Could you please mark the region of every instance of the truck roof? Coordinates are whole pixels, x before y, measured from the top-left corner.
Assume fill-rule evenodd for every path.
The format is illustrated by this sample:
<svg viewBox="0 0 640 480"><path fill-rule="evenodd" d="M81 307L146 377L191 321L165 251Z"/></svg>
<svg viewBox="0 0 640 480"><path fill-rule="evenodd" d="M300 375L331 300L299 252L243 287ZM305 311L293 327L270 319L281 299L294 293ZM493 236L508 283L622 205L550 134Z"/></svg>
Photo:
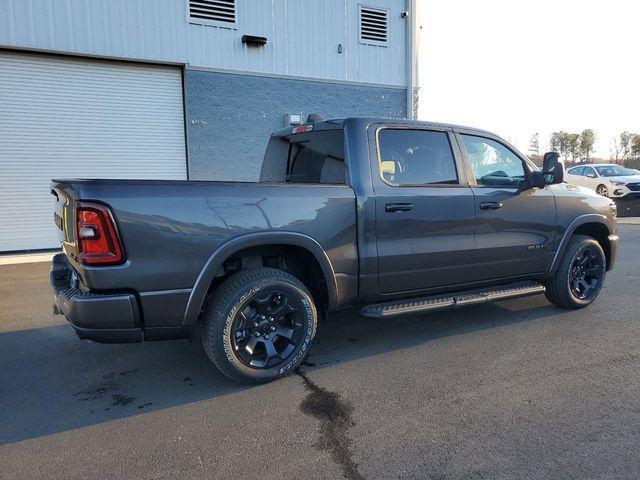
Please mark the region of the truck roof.
<svg viewBox="0 0 640 480"><path fill-rule="evenodd" d="M319 122L306 122L301 125L313 125L313 130L332 130L344 128L345 124L352 121L357 121L367 124L380 123L396 125L414 126L425 128L454 129L486 135L497 136L495 133L477 128L453 124L437 122L416 120L409 120L401 118L367 117L348 117L346 118L340 118L330 119ZM271 136L283 136L292 134L294 128L301 126L297 125L284 128L274 132Z"/></svg>

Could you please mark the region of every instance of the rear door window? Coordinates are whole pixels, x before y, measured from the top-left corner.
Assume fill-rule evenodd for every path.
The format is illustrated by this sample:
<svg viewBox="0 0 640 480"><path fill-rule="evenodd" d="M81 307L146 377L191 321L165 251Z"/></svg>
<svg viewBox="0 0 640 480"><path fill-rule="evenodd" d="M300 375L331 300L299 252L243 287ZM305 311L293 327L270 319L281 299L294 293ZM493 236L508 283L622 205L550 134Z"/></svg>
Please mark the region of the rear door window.
<svg viewBox="0 0 640 480"><path fill-rule="evenodd" d="M378 132L379 160L380 175L385 182L394 186L447 185L459 183L454 157L447 133L438 131L384 128Z"/></svg>
<svg viewBox="0 0 640 480"><path fill-rule="evenodd" d="M597 175L595 170L591 167L584 167L583 176L589 177L592 178L597 178Z"/></svg>

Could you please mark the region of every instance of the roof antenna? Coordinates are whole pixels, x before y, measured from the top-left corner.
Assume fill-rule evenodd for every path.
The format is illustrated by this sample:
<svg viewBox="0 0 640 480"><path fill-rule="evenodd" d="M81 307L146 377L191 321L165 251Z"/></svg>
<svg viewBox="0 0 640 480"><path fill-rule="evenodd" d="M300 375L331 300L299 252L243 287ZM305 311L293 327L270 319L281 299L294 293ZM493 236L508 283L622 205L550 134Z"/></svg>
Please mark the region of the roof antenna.
<svg viewBox="0 0 640 480"><path fill-rule="evenodd" d="M321 115L317 114L309 114L307 118L306 124L307 123L313 123L322 122L325 120Z"/></svg>

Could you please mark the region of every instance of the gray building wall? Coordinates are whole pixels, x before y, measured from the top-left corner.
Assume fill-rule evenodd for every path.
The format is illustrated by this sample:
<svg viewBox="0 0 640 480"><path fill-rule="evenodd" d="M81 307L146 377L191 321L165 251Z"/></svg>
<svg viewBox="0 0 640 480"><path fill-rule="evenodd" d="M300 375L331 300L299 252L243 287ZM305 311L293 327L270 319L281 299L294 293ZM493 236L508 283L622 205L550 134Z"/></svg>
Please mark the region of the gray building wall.
<svg viewBox="0 0 640 480"><path fill-rule="evenodd" d="M390 86L376 86L215 72L202 70L186 69L184 86L187 126L189 179L194 180L222 180L255 181L259 179L262 159L270 133L285 126L285 113L318 113L326 118L337 118L359 116L402 118L406 117L406 88Z"/></svg>

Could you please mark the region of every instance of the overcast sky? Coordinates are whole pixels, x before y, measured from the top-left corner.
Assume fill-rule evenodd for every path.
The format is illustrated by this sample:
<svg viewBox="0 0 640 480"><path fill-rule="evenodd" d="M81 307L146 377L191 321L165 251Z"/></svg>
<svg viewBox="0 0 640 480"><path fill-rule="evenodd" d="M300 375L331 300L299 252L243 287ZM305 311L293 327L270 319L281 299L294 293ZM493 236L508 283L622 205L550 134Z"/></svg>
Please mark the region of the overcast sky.
<svg viewBox="0 0 640 480"><path fill-rule="evenodd" d="M608 158L613 137L624 130L640 133L640 1L632 0L419 0L422 29L419 60L420 90L419 119L452 122L492 130L510 141L527 154L530 135L539 131L541 151L547 151L549 132L560 130L578 132L590 127L597 133L596 154Z"/></svg>

